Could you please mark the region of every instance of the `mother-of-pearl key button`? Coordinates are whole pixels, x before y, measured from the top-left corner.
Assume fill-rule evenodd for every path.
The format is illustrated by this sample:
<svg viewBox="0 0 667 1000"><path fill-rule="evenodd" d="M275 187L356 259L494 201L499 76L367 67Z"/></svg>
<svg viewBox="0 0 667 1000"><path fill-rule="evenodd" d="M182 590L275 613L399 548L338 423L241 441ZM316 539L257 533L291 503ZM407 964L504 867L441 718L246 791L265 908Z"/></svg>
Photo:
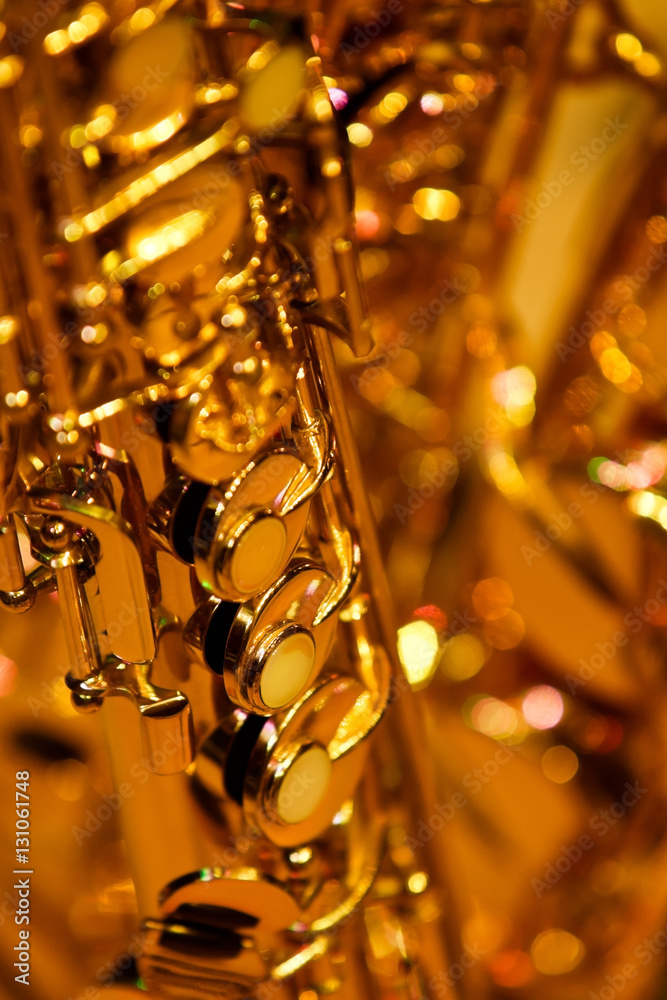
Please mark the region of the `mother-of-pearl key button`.
<svg viewBox="0 0 667 1000"><path fill-rule="evenodd" d="M327 752L323 747L315 745L310 747L300 754L289 767L281 783L276 802L278 814L284 823L295 824L304 821L312 815L320 804L328 789L331 776L332 763Z"/></svg>
<svg viewBox="0 0 667 1000"><path fill-rule="evenodd" d="M282 566L287 540L286 531L282 520L277 517L269 516L257 520L250 525L235 543L232 557L231 572L232 583L239 592L246 594L253 594L265 589L274 582Z"/></svg>
<svg viewBox="0 0 667 1000"><path fill-rule="evenodd" d="M290 703L299 693L306 684L314 666L316 649L314 641L310 634L304 632L288 636L278 643L268 655L262 668L260 686L261 699L268 708L277 709Z"/></svg>

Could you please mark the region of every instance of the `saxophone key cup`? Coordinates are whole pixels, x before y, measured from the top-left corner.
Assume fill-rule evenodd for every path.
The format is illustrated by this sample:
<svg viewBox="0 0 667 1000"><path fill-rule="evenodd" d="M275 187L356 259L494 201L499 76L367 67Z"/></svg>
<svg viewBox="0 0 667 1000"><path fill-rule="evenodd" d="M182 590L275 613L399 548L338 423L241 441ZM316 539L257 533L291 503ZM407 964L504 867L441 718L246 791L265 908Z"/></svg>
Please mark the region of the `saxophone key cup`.
<svg viewBox="0 0 667 1000"><path fill-rule="evenodd" d="M111 283L120 283L131 275L145 293L152 288L149 325L142 332L142 340L147 359L175 368L179 354L185 359L196 350L196 339L193 346L194 329L176 325L182 317L173 314L191 297L190 304L202 327L207 320L206 312L221 306L217 296L209 296L223 269L216 262L220 251L233 245L241 233L244 220L246 189L242 177L236 178L224 190L216 186L214 197L207 200L204 207L184 211L193 184L210 185L211 170L201 165L192 177L178 179L156 195L140 215L127 219L118 249L122 258L108 275ZM194 252L209 264L201 267L199 277L184 278L188 273ZM206 334L199 347L206 346ZM172 291L171 282L178 282Z"/></svg>
<svg viewBox="0 0 667 1000"><path fill-rule="evenodd" d="M256 53L240 75L241 89L239 97L239 112L242 123L248 131L255 134L267 129L278 132L295 117L303 97L306 78L307 53L301 45L291 44L281 48L268 45L265 49L268 58L258 59Z"/></svg>
<svg viewBox="0 0 667 1000"><path fill-rule="evenodd" d="M215 562L215 587L208 586L222 596L252 597L261 592L281 573L295 546L288 546L288 537L284 520L269 510L259 510L239 519L229 532L224 533L217 558L210 560ZM200 569L199 579L205 587L208 582L206 570L201 569L202 563L196 559L195 563Z"/></svg>
<svg viewBox="0 0 667 1000"><path fill-rule="evenodd" d="M243 604L220 601L214 598L197 609L184 630L184 641L192 653L215 673L223 677L226 693L233 703L246 710L265 715L287 708L310 686L321 670L331 650L337 618L334 613L319 621L318 613L334 582L325 569L306 560L292 564L281 578L261 596Z"/></svg>
<svg viewBox="0 0 667 1000"><path fill-rule="evenodd" d="M297 484L309 482L308 469L297 455L287 450L274 450L247 468L223 493L223 487L212 489L197 521L194 545L194 564L199 581L208 591L225 600L242 601L256 596L268 588L284 570L301 540L308 519L309 505L302 492L295 498Z"/></svg>
<svg viewBox="0 0 667 1000"><path fill-rule="evenodd" d="M300 823L310 818L316 811L325 797L330 786L332 771L332 761L325 747L318 743L308 741L294 747L288 757L278 765L274 773L270 790L267 794L268 810L274 811L280 822L291 825Z"/></svg>
<svg viewBox="0 0 667 1000"><path fill-rule="evenodd" d="M309 630L295 623L279 623L268 631L254 655L254 668L259 677L259 699L270 709L278 710L292 703L308 685L312 677L317 658L317 649L314 636Z"/></svg>
<svg viewBox="0 0 667 1000"><path fill-rule="evenodd" d="M343 803L352 797L361 777L366 759L369 713L362 710L369 701L369 692L354 678L335 676L322 679L282 718L267 719L237 710L211 732L200 746L196 760L195 778L214 796L226 798L242 806L246 823L259 829L269 841L280 847L291 847L309 842L327 828Z"/></svg>
<svg viewBox="0 0 667 1000"><path fill-rule="evenodd" d="M89 117L88 134L95 138L105 151L135 158L167 141L187 124L195 109L195 33L180 18L168 16L116 48L93 100ZM122 95L136 85L137 79L143 79L144 100L121 116L116 110L122 103ZM120 25L114 32L116 40L124 33Z"/></svg>
<svg viewBox="0 0 667 1000"><path fill-rule="evenodd" d="M263 727L249 755L243 782L243 803L245 819L259 828L270 841L281 847L289 847L310 842L326 829L344 802L351 798L360 780L367 757L368 713L364 709L371 699L368 690L354 678L340 676L328 676L320 679L278 724L275 720Z"/></svg>

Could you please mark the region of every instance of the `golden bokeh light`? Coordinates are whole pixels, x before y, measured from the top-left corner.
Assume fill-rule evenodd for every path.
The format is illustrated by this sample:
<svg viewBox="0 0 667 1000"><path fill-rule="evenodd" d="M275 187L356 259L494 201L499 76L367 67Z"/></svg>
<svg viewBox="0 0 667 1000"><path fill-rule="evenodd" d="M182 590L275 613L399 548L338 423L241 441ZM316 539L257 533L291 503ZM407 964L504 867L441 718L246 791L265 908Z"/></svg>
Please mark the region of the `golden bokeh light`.
<svg viewBox="0 0 667 1000"><path fill-rule="evenodd" d="M638 38L632 34L628 33L620 33L615 40L615 47L616 51L620 57L628 61L633 61L639 58L643 50L642 44Z"/></svg>
<svg viewBox="0 0 667 1000"><path fill-rule="evenodd" d="M355 146L362 148L368 146L371 142L373 138L373 132L369 127L362 123L358 122L354 122L347 127L347 132L350 142Z"/></svg>
<svg viewBox="0 0 667 1000"><path fill-rule="evenodd" d="M491 455L488 465L490 476L500 491L509 496L518 496L524 492L526 487L525 481L514 458L506 452L498 450Z"/></svg>
<svg viewBox="0 0 667 1000"><path fill-rule="evenodd" d="M507 650L519 645L525 634L525 624L521 615L515 609L509 609L500 616L492 620L485 621L483 627L484 637L491 647L501 650Z"/></svg>
<svg viewBox="0 0 667 1000"><path fill-rule="evenodd" d="M453 191L431 188L421 188L413 195L413 204L418 215L426 220L432 220L449 221L456 218L460 210L461 204L459 197Z"/></svg>
<svg viewBox="0 0 667 1000"><path fill-rule="evenodd" d="M409 95L403 90L397 90L389 93L374 107L370 111L370 117L373 122L379 126L386 125L394 121L408 105Z"/></svg>
<svg viewBox="0 0 667 1000"><path fill-rule="evenodd" d="M437 631L431 624L425 621L418 620L409 623L399 629L397 643L399 658L405 674L412 688L420 688L426 685L432 677L437 667L440 650L440 643Z"/></svg>
<svg viewBox="0 0 667 1000"><path fill-rule="evenodd" d="M570 781L577 773L579 766L577 755L566 746L559 745L547 749L541 758L541 766L544 773L547 778L557 784L564 784Z"/></svg>
<svg viewBox="0 0 667 1000"><path fill-rule="evenodd" d="M657 75L662 71L663 65L659 58L655 54L644 51L633 61L634 68L640 75L649 78Z"/></svg>
<svg viewBox="0 0 667 1000"><path fill-rule="evenodd" d="M531 956L538 971L546 975L563 975L575 969L582 961L585 955L585 949L581 940L569 932L559 929L550 929L539 934L534 940L531 946Z"/></svg>
<svg viewBox="0 0 667 1000"><path fill-rule="evenodd" d="M465 633L458 636L454 636L445 642L440 663L440 669L446 678L452 681L459 682L464 681L476 675L481 669L486 661L487 657L484 645L477 637L469 633Z"/></svg>
<svg viewBox="0 0 667 1000"><path fill-rule="evenodd" d="M419 894L425 891L428 886L428 875L422 871L415 872L408 877L407 883L407 887L410 893L415 894Z"/></svg>
<svg viewBox="0 0 667 1000"><path fill-rule="evenodd" d="M506 739L515 733L520 723L519 715L516 710L502 700L492 697L481 697L475 700L470 710L470 717L473 728L487 736L497 739Z"/></svg>
<svg viewBox="0 0 667 1000"><path fill-rule="evenodd" d="M522 701L522 711L527 723L534 728L540 730L546 730L554 727L561 721L564 711L563 698L559 691L548 685L538 685L527 692Z"/></svg>
<svg viewBox="0 0 667 1000"><path fill-rule="evenodd" d="M608 379L616 384L624 383L632 375L632 367L631 363L625 355L617 347L610 347L602 351L599 360L600 367L603 373Z"/></svg>
<svg viewBox="0 0 667 1000"><path fill-rule="evenodd" d="M20 57L16 55L10 55L0 59L0 88L7 88L12 86L21 78L24 68L24 60Z"/></svg>
<svg viewBox="0 0 667 1000"><path fill-rule="evenodd" d="M481 580L472 591L472 600L473 606L480 618L492 620L502 617L512 605L514 600L511 587L505 580L495 577Z"/></svg>

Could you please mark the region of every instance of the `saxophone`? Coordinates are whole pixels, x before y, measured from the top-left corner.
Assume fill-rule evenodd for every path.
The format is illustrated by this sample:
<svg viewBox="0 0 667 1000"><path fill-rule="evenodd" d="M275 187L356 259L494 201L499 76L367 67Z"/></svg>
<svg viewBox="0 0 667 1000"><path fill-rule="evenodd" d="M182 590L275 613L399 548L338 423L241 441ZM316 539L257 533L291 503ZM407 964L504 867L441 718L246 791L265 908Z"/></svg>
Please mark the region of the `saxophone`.
<svg viewBox="0 0 667 1000"><path fill-rule="evenodd" d="M659 0L402 0L224 3L214 0L7 0L0 8L0 496L0 753L10 765L0 771L0 994L62 1000L132 1000L140 994L261 1000L503 998L642 1000L665 993L665 627L667 222L665 174L667 27Z"/></svg>
<svg viewBox="0 0 667 1000"><path fill-rule="evenodd" d="M57 602L67 648L66 690L74 710L104 729L114 786L107 808L118 811L140 927L139 983L152 994L178 997L418 997L447 962L439 909L420 920L429 879L404 843L412 819L429 811L429 765L419 757L418 721L398 664L390 598L335 355L367 356L372 346L354 233L347 135L333 108L308 14L288 8L192 0L77 5L50 0L35 12L18 3L7 7L0 85L3 195L0 253L3 502L0 525L0 603L16 615ZM398 772L412 784L398 805L386 806L387 775ZM372 962L362 959L363 941L373 939Z"/></svg>

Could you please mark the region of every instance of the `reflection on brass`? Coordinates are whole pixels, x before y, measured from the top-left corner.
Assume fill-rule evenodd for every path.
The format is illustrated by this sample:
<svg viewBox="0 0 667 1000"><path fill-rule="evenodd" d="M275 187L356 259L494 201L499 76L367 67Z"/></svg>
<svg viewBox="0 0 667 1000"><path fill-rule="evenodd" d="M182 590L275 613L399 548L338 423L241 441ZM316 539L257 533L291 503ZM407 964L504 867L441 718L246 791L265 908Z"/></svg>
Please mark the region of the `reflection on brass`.
<svg viewBox="0 0 667 1000"><path fill-rule="evenodd" d="M0 612L0 743L3 749L2 995L94 1000L108 986L114 995L251 1000L615 999L657 1000L665 991L667 860L664 828L667 469L665 314L667 16L657 0L444 0L361 4L138 0L20 0L0 6ZM13 920L27 907L13 882L27 873L30 923Z"/></svg>

